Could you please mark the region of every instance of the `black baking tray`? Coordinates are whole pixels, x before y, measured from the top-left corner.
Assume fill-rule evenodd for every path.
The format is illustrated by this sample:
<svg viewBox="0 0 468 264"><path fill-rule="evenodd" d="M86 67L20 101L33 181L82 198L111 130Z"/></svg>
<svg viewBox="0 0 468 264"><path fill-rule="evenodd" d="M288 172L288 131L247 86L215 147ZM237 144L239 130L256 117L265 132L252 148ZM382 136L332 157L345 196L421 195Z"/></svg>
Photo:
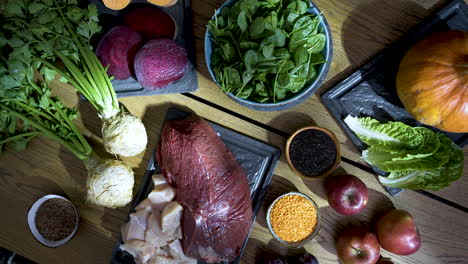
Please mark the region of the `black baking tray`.
<svg viewBox="0 0 468 264"><path fill-rule="evenodd" d="M209 121L208 121L229 149L246 172L251 193L253 212L252 226L262 204L266 190L270 182L278 160L281 154L280 150L272 146L234 131ZM146 198L153 188L151 176L161 172L156 160L155 161L156 150L150 159L146 171L142 180L142 185L133 202L131 211L132 213L137 205ZM112 255L111 263L122 263L126 264L135 263L132 256L119 248L123 241L120 239ZM166 120L171 120L188 117L192 114L171 107L166 114ZM231 264L236 264L240 262L240 259L247 243L248 236L245 241L240 254ZM203 264L204 262L198 261L199 264Z"/></svg>
<svg viewBox="0 0 468 264"><path fill-rule="evenodd" d="M139 83L134 76L125 80L112 80L113 87L116 92L117 97L143 96L159 94L178 93L193 92L198 90L197 72L195 66L195 54L193 33L192 29L191 8L191 0L178 0L175 5L168 7L160 7L150 4L145 0L133 0L129 6L122 10L116 11L108 8L99 0L90 0L89 2L97 6L100 18L100 24L103 28L102 33L106 32L111 28L115 26L125 24L121 20L122 13L133 7L140 7L157 8L161 9L173 18L177 27L177 34L175 41L186 49L189 61L189 66L182 78L165 86L161 89L155 90L144 89ZM97 46L99 37L93 39L94 46Z"/></svg>
<svg viewBox="0 0 468 264"><path fill-rule="evenodd" d="M404 108L397 95L395 86L398 67L400 61L408 49L419 40L432 33L454 29L468 31L468 7L463 0L457 0L450 3L430 18L422 23L400 40L387 49L367 64L321 96L322 101L359 150L362 151L367 147L347 126L342 120L349 114L355 116L369 116L382 121L400 121L412 126L424 126L446 135L462 148L468 143L468 133L459 134L442 131L432 127L423 125L414 119ZM386 188L391 195L398 195L403 190L396 188ZM377 174L385 176L385 173L373 167Z"/></svg>

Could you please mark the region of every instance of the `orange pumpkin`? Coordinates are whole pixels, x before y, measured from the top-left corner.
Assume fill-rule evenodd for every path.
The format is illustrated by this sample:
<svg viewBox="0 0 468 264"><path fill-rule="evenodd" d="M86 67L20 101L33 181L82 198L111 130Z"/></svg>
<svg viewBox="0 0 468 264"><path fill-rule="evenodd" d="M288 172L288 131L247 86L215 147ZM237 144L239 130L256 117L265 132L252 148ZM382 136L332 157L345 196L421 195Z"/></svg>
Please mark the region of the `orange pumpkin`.
<svg viewBox="0 0 468 264"><path fill-rule="evenodd" d="M400 64L396 83L397 93L407 111L411 114L420 122L449 132L462 133L468 132L468 32L458 31L453 30L434 34L415 44L405 55Z"/></svg>

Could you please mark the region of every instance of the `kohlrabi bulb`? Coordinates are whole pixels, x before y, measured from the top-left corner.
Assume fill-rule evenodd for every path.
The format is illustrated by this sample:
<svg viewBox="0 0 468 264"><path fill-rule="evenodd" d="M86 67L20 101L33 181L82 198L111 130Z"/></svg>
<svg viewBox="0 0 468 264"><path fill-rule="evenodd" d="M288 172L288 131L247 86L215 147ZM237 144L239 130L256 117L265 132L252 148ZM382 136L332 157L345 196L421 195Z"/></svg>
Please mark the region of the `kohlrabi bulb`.
<svg viewBox="0 0 468 264"><path fill-rule="evenodd" d="M145 128L140 119L125 111L121 111L120 113L104 121L102 129L103 139L105 148L109 153L127 157L136 155L142 152L146 148L147 142L147 136Z"/></svg>
<svg viewBox="0 0 468 264"><path fill-rule="evenodd" d="M87 201L94 204L111 208L121 207L126 205L131 202L134 183L134 174L131 168L123 162L118 160L109 160L93 159L86 162L88 171L87 186Z"/></svg>

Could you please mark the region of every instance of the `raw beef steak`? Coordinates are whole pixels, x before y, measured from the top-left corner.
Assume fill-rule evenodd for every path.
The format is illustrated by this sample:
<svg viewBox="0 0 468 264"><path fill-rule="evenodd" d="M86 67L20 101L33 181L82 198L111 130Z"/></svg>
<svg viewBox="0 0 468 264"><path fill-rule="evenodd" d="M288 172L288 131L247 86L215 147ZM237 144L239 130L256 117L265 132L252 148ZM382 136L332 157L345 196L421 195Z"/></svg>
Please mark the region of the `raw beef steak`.
<svg viewBox="0 0 468 264"><path fill-rule="evenodd" d="M184 207L182 224L183 228L183 247L186 254L203 260L212 263L223 261L231 261L238 255L251 227L252 215L252 208L249 188L245 172L211 126L204 120L198 117L190 117L182 120L167 121L163 127L158 152L158 161L161 167L163 175L167 178L169 183L176 188L176 200Z"/></svg>

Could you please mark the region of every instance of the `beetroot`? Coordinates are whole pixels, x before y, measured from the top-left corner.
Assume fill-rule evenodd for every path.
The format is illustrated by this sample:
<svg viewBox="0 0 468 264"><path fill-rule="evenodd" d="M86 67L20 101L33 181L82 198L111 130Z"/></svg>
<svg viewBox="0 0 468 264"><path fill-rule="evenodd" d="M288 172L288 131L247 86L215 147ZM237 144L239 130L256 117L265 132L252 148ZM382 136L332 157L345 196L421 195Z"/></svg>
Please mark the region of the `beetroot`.
<svg viewBox="0 0 468 264"><path fill-rule="evenodd" d="M133 62L135 55L141 46L142 37L136 31L129 27L125 26L117 26L112 28L103 36L98 45L96 50L96 54L100 61L105 67L109 65L108 72L107 70L108 75L113 76L117 79L122 80L130 78L132 76L133 68Z"/></svg>
<svg viewBox="0 0 468 264"><path fill-rule="evenodd" d="M186 50L174 41L167 39L154 39L145 44L138 52L135 57L135 73L138 80L143 87L147 89L160 89L164 86L181 78L184 74L188 67L188 60Z"/></svg>
<svg viewBox="0 0 468 264"><path fill-rule="evenodd" d="M132 28L139 33L144 37L148 39L159 38L165 38L174 39L176 32L176 25L172 17L159 8L148 8L141 7L132 9L125 15L124 20L125 24Z"/></svg>

